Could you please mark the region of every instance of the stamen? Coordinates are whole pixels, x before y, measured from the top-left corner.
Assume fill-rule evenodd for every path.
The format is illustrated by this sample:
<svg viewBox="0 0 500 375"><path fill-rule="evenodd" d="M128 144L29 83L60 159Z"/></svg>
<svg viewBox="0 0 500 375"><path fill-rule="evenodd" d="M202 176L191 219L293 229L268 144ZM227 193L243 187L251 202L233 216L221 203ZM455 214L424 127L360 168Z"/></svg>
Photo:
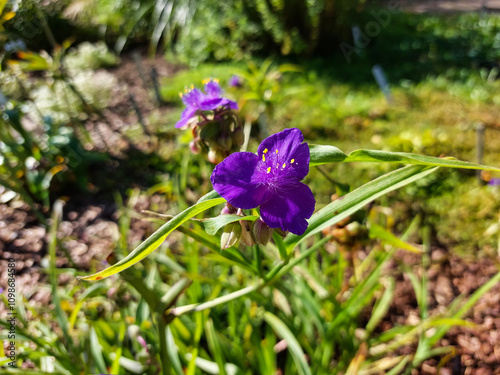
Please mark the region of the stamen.
<svg viewBox="0 0 500 375"><path fill-rule="evenodd" d="M277 148L275 152L276 152L277 155L278 153L278 149Z"/></svg>
<svg viewBox="0 0 500 375"><path fill-rule="evenodd" d="M263 154L266 154L268 151L267 147L263 152Z"/></svg>
<svg viewBox="0 0 500 375"><path fill-rule="evenodd" d="M287 167L286 166L286 163L284 163L282 167L283 168Z"/></svg>
<svg viewBox="0 0 500 375"><path fill-rule="evenodd" d="M267 169L267 173L270 173L271 169L271 167L268 167Z"/></svg>
<svg viewBox="0 0 500 375"><path fill-rule="evenodd" d="M179 92L179 97L182 98L183 97L183 93L181 92Z"/></svg>
<svg viewBox="0 0 500 375"><path fill-rule="evenodd" d="M192 83L191 88L192 91L194 89L194 85Z"/></svg>
<svg viewBox="0 0 500 375"><path fill-rule="evenodd" d="M294 163L295 159L293 159L292 158L291 163Z"/></svg>
<svg viewBox="0 0 500 375"><path fill-rule="evenodd" d="M265 163L265 155L262 155L262 159Z"/></svg>

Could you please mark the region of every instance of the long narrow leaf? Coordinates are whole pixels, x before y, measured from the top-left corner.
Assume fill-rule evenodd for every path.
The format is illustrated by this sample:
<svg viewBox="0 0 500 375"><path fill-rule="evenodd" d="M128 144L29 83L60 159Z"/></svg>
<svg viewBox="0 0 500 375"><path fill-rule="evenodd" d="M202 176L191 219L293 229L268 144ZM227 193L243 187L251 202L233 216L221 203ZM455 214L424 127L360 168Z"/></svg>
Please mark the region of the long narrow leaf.
<svg viewBox="0 0 500 375"><path fill-rule="evenodd" d="M94 274L79 278L88 281L100 280L120 272L130 267L145 258L160 246L171 232L193 217L217 205L226 202L222 197L201 202L183 211L161 227L143 242L127 256L112 266Z"/></svg>
<svg viewBox="0 0 500 375"><path fill-rule="evenodd" d="M329 204L314 214L309 221L309 225L305 233L301 236L293 235L288 236L285 242L288 248L290 249L300 242L312 235L319 232L324 228L332 225L347 217L377 198L417 180L437 170L437 168L431 168L419 166L408 166L386 174L364 185Z"/></svg>
<svg viewBox="0 0 500 375"><path fill-rule="evenodd" d="M334 146L324 145L310 145L310 165L313 166L330 163L347 162L367 162L390 163L409 164L416 165L435 166L455 168L474 169L500 171L499 168L487 166L456 160L452 158L440 158L410 153L382 151L383 150L355 150L347 155Z"/></svg>
<svg viewBox="0 0 500 375"><path fill-rule="evenodd" d="M269 312L264 312L264 319L273 329L280 337L286 341L289 350L296 365L298 373L302 375L312 375L311 371L307 362L302 348L296 338L287 326L276 316Z"/></svg>
<svg viewBox="0 0 500 375"><path fill-rule="evenodd" d="M67 342L68 346L72 346L73 342L69 333L69 325L67 317L61 306L61 302L59 298L57 277L56 270L56 259L57 237L57 231L62 215L63 206L64 202L60 200L57 200L54 205L49 235L50 240L49 243L49 256L50 260L49 265L49 271L53 302L54 302L57 320Z"/></svg>

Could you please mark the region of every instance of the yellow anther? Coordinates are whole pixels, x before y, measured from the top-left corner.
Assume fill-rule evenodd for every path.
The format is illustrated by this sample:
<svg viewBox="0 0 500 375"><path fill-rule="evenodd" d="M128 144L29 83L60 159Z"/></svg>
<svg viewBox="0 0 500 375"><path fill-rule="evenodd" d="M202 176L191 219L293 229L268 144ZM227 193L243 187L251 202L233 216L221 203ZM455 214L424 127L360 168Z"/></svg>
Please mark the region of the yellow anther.
<svg viewBox="0 0 500 375"><path fill-rule="evenodd" d="M181 92L179 92L179 97L182 98L183 97L183 93Z"/></svg>
<svg viewBox="0 0 500 375"><path fill-rule="evenodd" d="M286 163L285 162L282 166L282 168L285 168L286 167Z"/></svg>
<svg viewBox="0 0 500 375"><path fill-rule="evenodd" d="M268 151L267 147L263 152L263 154L266 154Z"/></svg>
<svg viewBox="0 0 500 375"><path fill-rule="evenodd" d="M188 93L189 92L188 88L185 88L184 91L186 93Z"/></svg>
<svg viewBox="0 0 500 375"><path fill-rule="evenodd" d="M291 163L294 163L295 159L293 159L292 158Z"/></svg>
<svg viewBox="0 0 500 375"><path fill-rule="evenodd" d="M278 149L277 148L275 152L276 152L277 155L278 153Z"/></svg>
<svg viewBox="0 0 500 375"><path fill-rule="evenodd" d="M265 155L262 155L262 159L265 163Z"/></svg>
<svg viewBox="0 0 500 375"><path fill-rule="evenodd" d="M193 85L190 86L192 91L194 89L194 85Z"/></svg>
<svg viewBox="0 0 500 375"><path fill-rule="evenodd" d="M271 169L271 167L268 167L267 169L267 173L270 173Z"/></svg>
<svg viewBox="0 0 500 375"><path fill-rule="evenodd" d="M219 83L220 80L217 78L213 79L213 81L216 81L214 82Z"/></svg>

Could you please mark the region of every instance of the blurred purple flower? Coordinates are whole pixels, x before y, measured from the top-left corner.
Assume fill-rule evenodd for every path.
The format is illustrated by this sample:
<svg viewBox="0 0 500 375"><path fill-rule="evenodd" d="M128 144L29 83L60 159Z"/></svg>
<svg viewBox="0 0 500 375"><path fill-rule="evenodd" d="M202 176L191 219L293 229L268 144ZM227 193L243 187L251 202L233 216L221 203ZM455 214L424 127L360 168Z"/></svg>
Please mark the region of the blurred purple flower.
<svg viewBox="0 0 500 375"><path fill-rule="evenodd" d="M240 76L236 75L233 75L230 79L228 83L229 87L235 87L239 88L243 86L243 80Z"/></svg>
<svg viewBox="0 0 500 375"><path fill-rule="evenodd" d="M493 186L500 186L500 178L492 178L488 183L488 185Z"/></svg>
<svg viewBox="0 0 500 375"><path fill-rule="evenodd" d="M238 152L232 154L215 167L211 177L211 181L215 190L233 206L243 209L252 209L259 206L262 219L269 227L281 229L299 235L304 234L308 224L306 220L311 217L315 206L315 199L309 187L299 181L308 174L310 155L307 143L302 143L304 139L300 129L293 128L284 130L265 139L258 148L257 155L249 152Z"/></svg>
<svg viewBox="0 0 500 375"><path fill-rule="evenodd" d="M227 106L231 109L238 109L237 103L226 98L222 97L222 91L217 79L207 79L203 81L205 94L193 86L192 85L190 90L186 89L184 93L179 94L187 108L181 113L181 119L176 123L176 128L181 128L187 125L190 119L197 115L202 111L213 111L221 107Z"/></svg>

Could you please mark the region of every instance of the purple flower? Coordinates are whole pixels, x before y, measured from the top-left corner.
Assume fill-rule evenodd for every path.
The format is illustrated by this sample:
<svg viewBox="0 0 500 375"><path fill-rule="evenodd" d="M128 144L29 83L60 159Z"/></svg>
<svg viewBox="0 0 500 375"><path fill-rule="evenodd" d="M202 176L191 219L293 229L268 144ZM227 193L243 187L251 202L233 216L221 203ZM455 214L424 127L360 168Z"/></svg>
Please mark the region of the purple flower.
<svg viewBox="0 0 500 375"><path fill-rule="evenodd" d="M488 185L493 186L500 186L500 178L492 178L488 183Z"/></svg>
<svg viewBox="0 0 500 375"><path fill-rule="evenodd" d="M229 87L238 87L238 88L243 86L243 80L240 76L236 75L233 75L230 79L228 83Z"/></svg>
<svg viewBox="0 0 500 375"><path fill-rule="evenodd" d="M190 90L186 89L185 92L180 94L182 100L186 106L186 109L182 112L180 121L177 121L176 128L180 128L186 126L191 118L192 118L202 111L214 111L221 107L228 107L231 109L238 109L237 103L226 98L222 97L222 90L219 85L218 80L212 79L207 79L203 81L205 94L193 86L192 85Z"/></svg>
<svg viewBox="0 0 500 375"><path fill-rule="evenodd" d="M257 155L249 152L238 152L232 154L216 166L211 176L211 181L215 190L233 206L243 209L252 209L260 206L261 219L271 228L280 228L298 235L304 234L308 224L306 220L311 217L315 206L315 199L309 187L300 182L308 173L310 156L307 143L302 143L304 139L300 129L293 128L284 130L265 139L259 146Z"/></svg>

